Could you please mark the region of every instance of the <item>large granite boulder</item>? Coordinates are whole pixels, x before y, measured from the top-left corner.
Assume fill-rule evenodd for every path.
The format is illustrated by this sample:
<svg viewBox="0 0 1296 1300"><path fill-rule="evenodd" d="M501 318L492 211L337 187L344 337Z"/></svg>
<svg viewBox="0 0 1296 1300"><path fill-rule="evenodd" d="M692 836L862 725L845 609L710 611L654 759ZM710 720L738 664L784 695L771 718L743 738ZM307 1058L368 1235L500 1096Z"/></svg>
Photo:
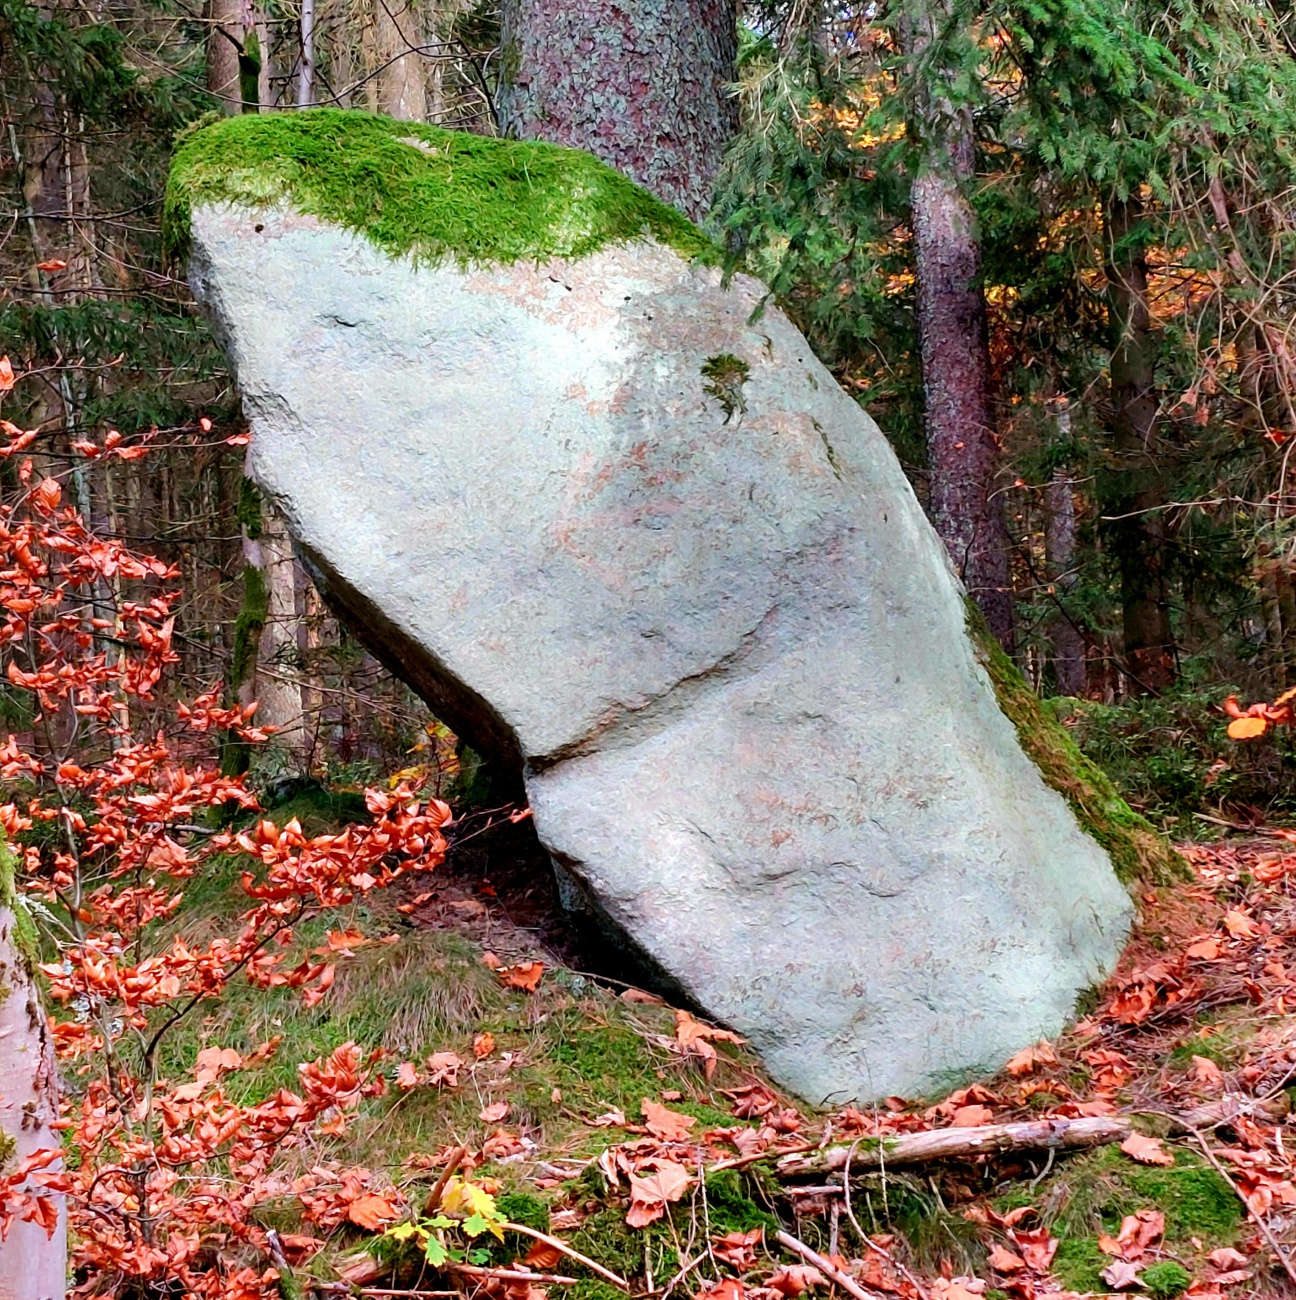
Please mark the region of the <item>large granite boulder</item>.
<svg viewBox="0 0 1296 1300"><path fill-rule="evenodd" d="M191 281L223 337L254 432L251 466L327 590L370 643L473 743L523 774L542 843L598 911L710 1015L748 1037L776 1078L811 1102L921 1092L959 1069L992 1065L1068 1020L1077 995L1111 968L1132 909L1104 851L1023 751L968 634L964 594L885 437L835 382L757 281L738 275L727 286L691 227L583 154L476 139L359 115L317 114L226 121L195 136L178 153L169 199L173 239L187 240ZM491 228L513 204L522 215L502 233Z"/></svg>

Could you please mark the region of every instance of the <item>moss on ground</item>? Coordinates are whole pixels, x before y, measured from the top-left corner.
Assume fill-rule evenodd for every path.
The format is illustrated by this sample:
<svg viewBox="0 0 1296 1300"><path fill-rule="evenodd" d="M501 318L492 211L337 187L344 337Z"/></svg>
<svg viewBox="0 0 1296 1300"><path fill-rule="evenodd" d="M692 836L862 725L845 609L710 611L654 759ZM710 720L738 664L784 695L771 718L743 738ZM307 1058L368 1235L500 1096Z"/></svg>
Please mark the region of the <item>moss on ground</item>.
<svg viewBox="0 0 1296 1300"><path fill-rule="evenodd" d="M235 116L221 120L183 137L175 151L164 203L164 231L168 252L180 259L187 253L191 212L197 204L226 202L259 208L283 203L366 236L386 252L432 262L450 259L464 265L587 256L604 247L650 236L688 257L716 263L720 251L687 219L587 153L538 142L506 141L353 111L321 108L295 113Z"/></svg>
<svg viewBox="0 0 1296 1300"><path fill-rule="evenodd" d="M1244 1210L1232 1188L1204 1159L1192 1152L1179 1150L1173 1167L1146 1166L1135 1163L1115 1147L1105 1147L1070 1160L1039 1188L1018 1187L1001 1199L998 1206L1003 1211L1023 1205L1051 1206L1044 1219L1060 1242L1052 1270L1068 1289L1079 1292L1106 1290L1099 1274L1112 1260L1098 1249L1098 1234L1117 1235L1123 1218L1142 1209L1156 1209L1165 1215L1164 1249L1186 1259L1236 1242L1244 1220ZM1169 1286L1173 1280L1168 1272L1162 1280Z"/></svg>
<svg viewBox="0 0 1296 1300"><path fill-rule="evenodd" d="M1082 753L1060 722L1047 710L988 628L978 608L968 600L968 631L980 660L992 680L1001 709L1015 726L1023 748L1036 764L1047 783L1065 797L1083 828L1108 852L1118 877L1127 885L1172 883L1190 878L1187 866L1162 835L1123 800L1106 774Z"/></svg>

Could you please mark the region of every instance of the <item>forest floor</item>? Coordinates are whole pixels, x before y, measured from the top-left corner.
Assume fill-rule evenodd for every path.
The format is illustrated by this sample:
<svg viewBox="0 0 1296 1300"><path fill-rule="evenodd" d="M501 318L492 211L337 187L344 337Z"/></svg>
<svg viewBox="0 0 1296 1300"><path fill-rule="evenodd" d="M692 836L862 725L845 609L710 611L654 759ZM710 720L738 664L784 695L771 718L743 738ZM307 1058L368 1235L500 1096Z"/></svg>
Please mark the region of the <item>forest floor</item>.
<svg viewBox="0 0 1296 1300"><path fill-rule="evenodd" d="M509 1300L706 1296L711 1300L788 1300L801 1294L933 1300L1104 1294L1198 1297L1296 1296L1296 1154L1285 1147L1288 1089L1296 1080L1296 836L1283 833L1182 848L1195 879L1143 893L1139 927L1119 969L1068 1034L1019 1053L1002 1073L939 1096L822 1113L794 1102L766 1079L742 1045L642 991L585 973L528 828L467 821L445 866L298 931L299 944L326 949L338 972L327 998L309 1010L288 990L234 992L170 1046L174 1067L185 1068L203 1047L234 1048L243 1064L225 1082L234 1099L256 1100L293 1083L292 1064L349 1042L383 1050L392 1086L308 1146L283 1150L277 1175L284 1195L262 1212L301 1284L375 1296L444 1293L447 1282ZM476 1239L451 1278L352 1212L363 1201L406 1217L443 1184L447 1164L493 1193L502 1218L554 1236L562 1249L513 1233ZM1131 1133L1074 1154L1037 1145L1000 1154L920 1160L876 1169L879 1140L936 1130L982 1130L1017 1122L1096 1120L1127 1116ZM215 878L185 900L191 933L240 903L235 880ZM346 810L305 800L278 810L317 832ZM603 1275L574 1260L571 1251L603 1266Z"/></svg>

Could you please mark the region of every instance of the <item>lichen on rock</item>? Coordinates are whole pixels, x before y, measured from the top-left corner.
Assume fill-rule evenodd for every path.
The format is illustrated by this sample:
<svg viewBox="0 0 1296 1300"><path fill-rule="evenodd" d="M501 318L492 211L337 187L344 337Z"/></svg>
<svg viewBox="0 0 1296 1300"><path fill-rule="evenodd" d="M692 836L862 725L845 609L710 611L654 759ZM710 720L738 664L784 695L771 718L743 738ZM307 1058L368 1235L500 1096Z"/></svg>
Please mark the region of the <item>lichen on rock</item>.
<svg viewBox="0 0 1296 1300"><path fill-rule="evenodd" d="M463 265L584 257L604 247L650 237L691 259L718 262L720 251L683 216L586 152L540 143L499 140L351 110L317 109L291 114L243 115L220 120L181 139L174 156L163 209L167 251L179 261L187 254L191 211L198 204L226 202L252 207L284 204L366 236L390 255L410 254L422 262L451 260Z"/></svg>

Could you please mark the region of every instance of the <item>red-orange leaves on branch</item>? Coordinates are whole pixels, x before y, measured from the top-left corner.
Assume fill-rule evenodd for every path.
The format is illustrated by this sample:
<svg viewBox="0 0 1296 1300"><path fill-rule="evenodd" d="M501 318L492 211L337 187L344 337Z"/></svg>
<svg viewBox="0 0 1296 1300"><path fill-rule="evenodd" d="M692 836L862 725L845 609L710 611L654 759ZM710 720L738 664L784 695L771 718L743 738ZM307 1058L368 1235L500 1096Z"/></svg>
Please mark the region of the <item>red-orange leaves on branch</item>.
<svg viewBox="0 0 1296 1300"><path fill-rule="evenodd" d="M386 1072L354 1042L297 1068L297 1083L251 1105L231 1076L275 1053L278 1039L244 1057L219 1043L203 1048L188 1073L163 1066L168 1033L188 1015L204 1016L234 982L294 989L308 1005L328 998L336 958L365 940L336 925L323 952L294 949L295 927L413 869L428 870L443 860L449 808L408 786L366 793L370 820L321 837L265 819L213 834L221 819L258 808L243 781L220 776L216 742L223 732L256 744L268 734L252 724L255 705L224 708L215 689L172 711L155 698L175 653L176 569L92 533L66 502L58 480L38 477L26 460L18 469L24 495L0 510L0 647L10 687L31 696L37 727L49 724L40 753L18 735L0 739L0 780L6 782L0 829L23 846L20 881L52 924L47 939L57 953L41 967L59 1009L50 1036L77 1087L60 1120L79 1156L75 1170L56 1169L62 1151L42 1152L0 1177L0 1231L17 1218L52 1226L66 1203L75 1270L87 1295L166 1294L180 1300L261 1300L278 1294L278 1271L256 1213L260 1203L287 1194L270 1170L277 1151L343 1132L363 1100L385 1092ZM183 939L170 923L189 883L216 853L242 860L247 907L228 932ZM294 1191L309 1221L379 1229L401 1212L402 1197L362 1177L323 1171ZM144 454L111 431L102 442L77 448L86 456ZM11 449L27 435L6 424Z"/></svg>

